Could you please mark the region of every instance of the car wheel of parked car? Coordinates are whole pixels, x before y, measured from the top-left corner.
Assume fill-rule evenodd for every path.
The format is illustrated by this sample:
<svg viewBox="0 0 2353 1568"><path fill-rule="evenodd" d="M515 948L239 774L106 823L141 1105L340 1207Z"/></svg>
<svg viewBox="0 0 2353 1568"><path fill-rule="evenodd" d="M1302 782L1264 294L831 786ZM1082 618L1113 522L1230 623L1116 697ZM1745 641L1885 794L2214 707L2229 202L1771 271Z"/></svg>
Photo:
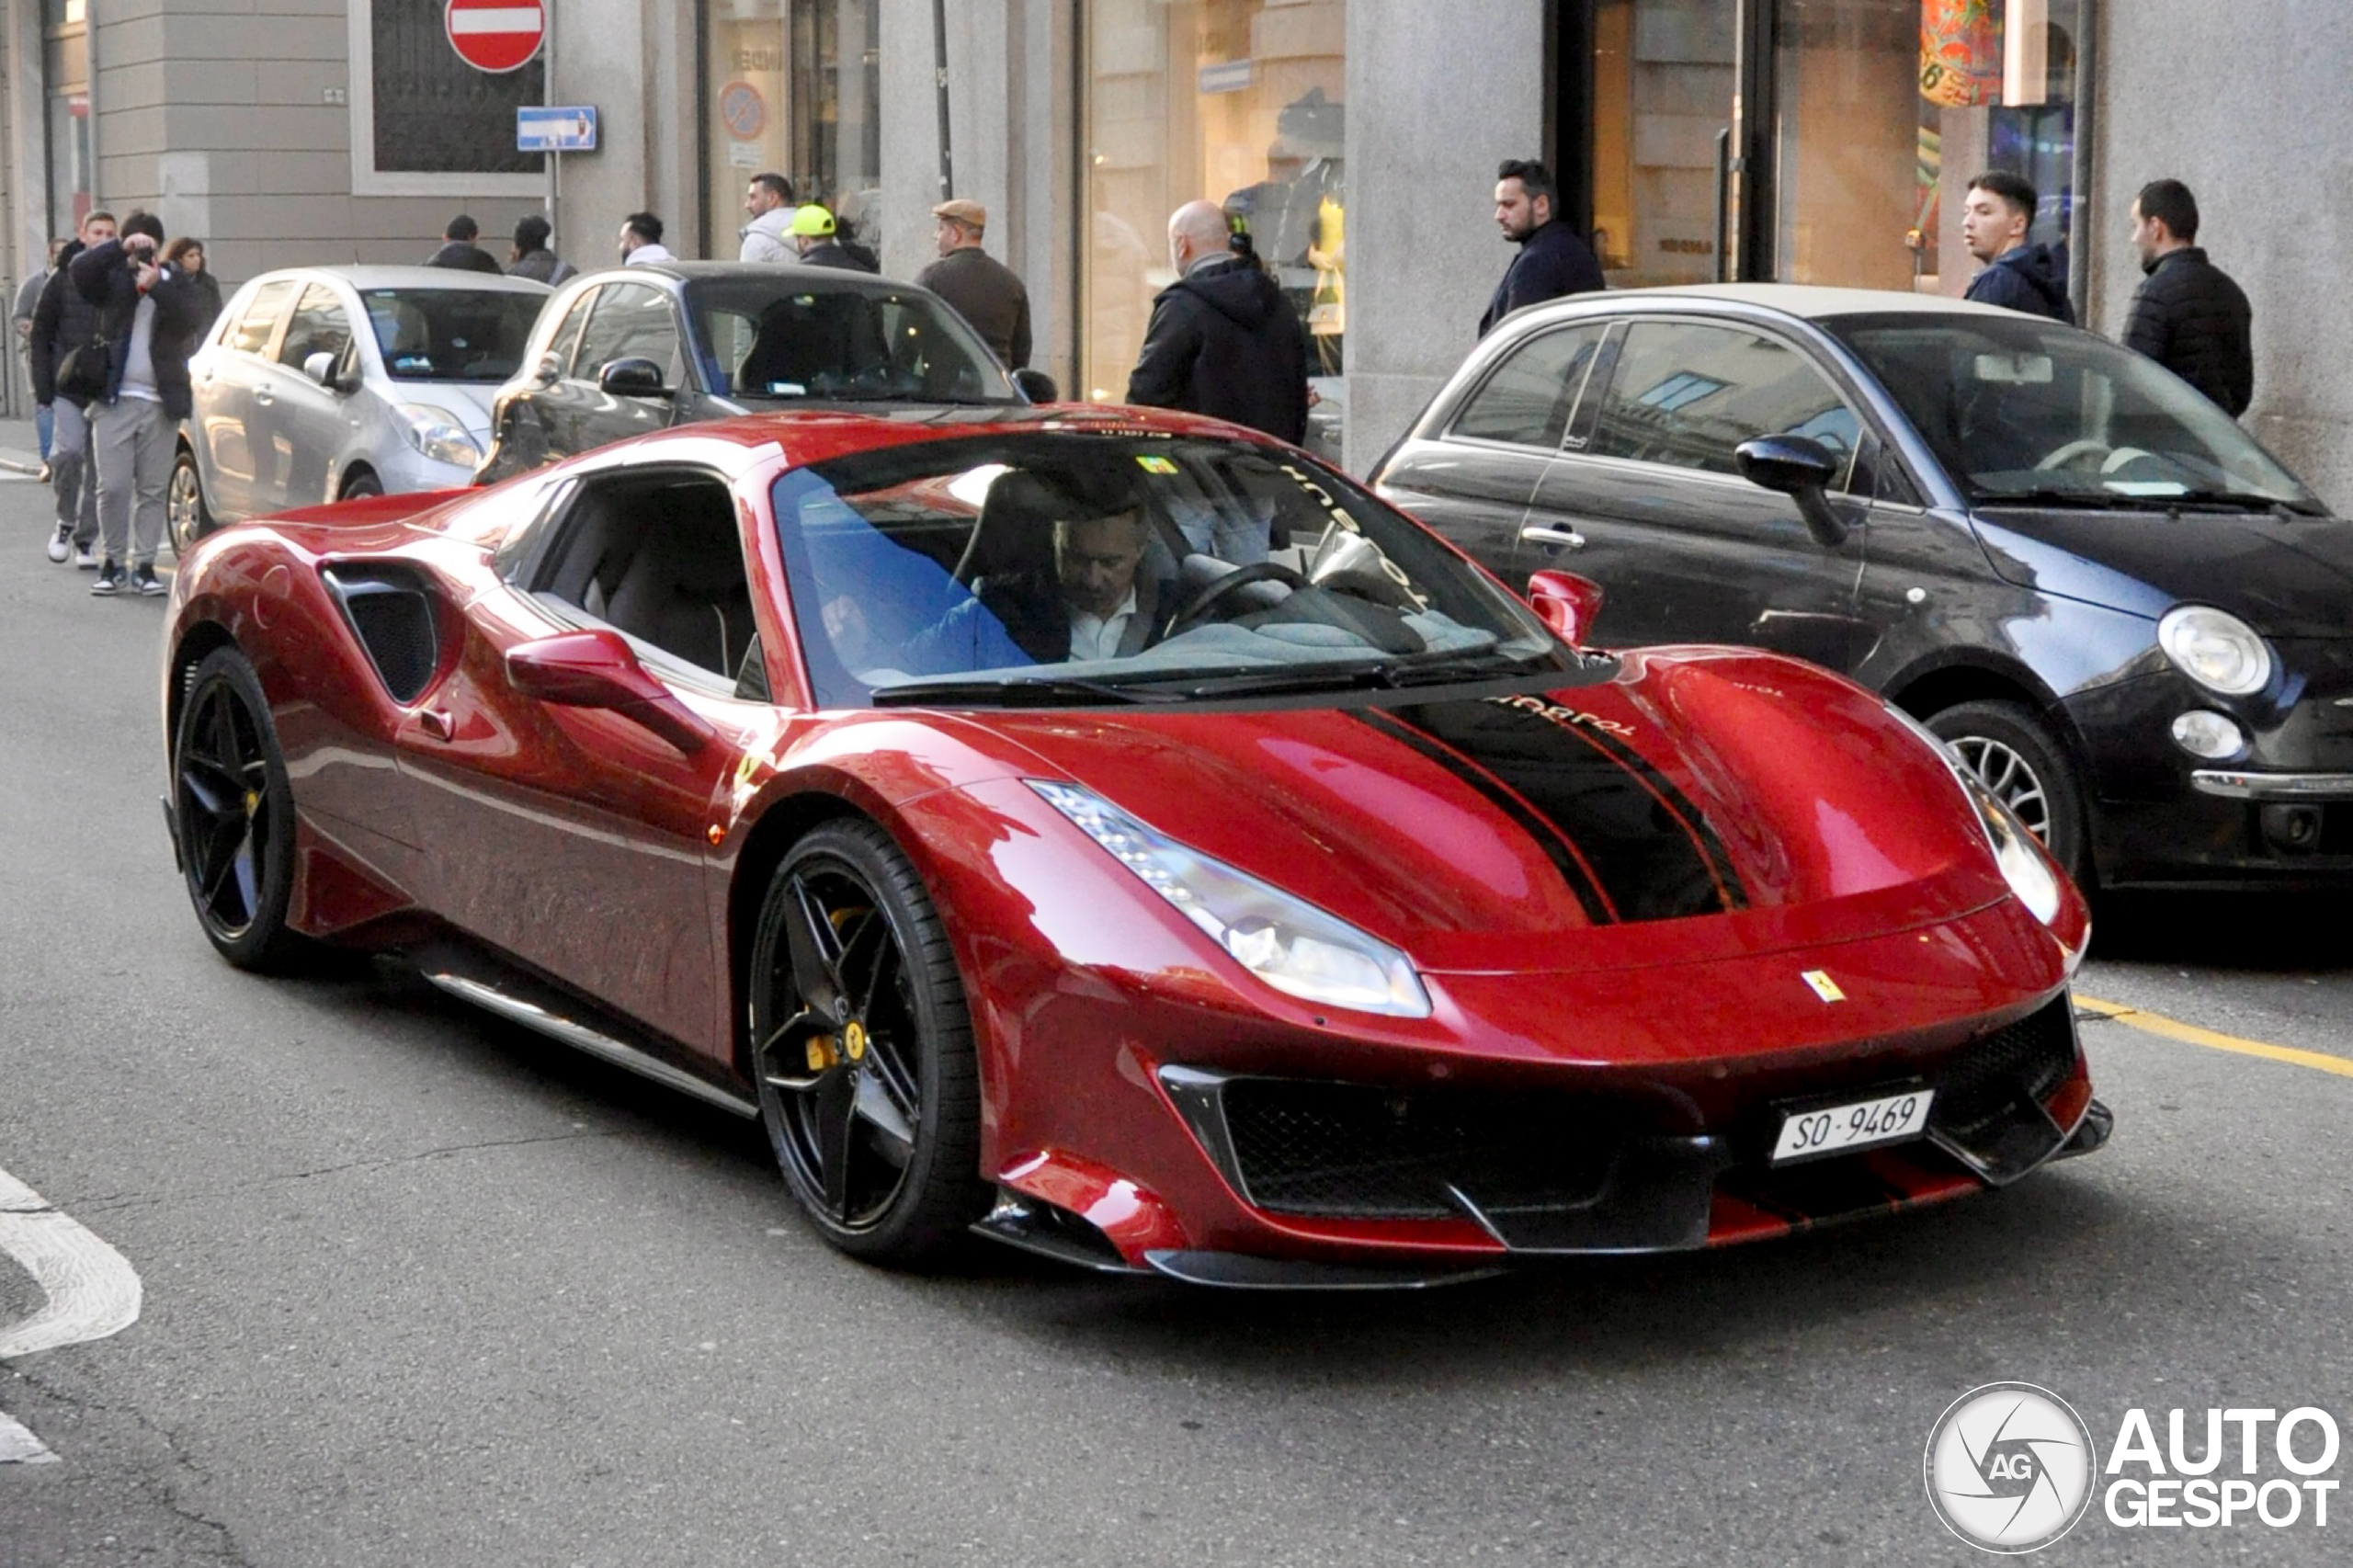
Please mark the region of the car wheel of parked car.
<svg viewBox="0 0 2353 1568"><path fill-rule="evenodd" d="M371 472L361 470L350 477L344 485L338 499L352 500L383 495L384 492L381 481Z"/></svg>
<svg viewBox="0 0 2353 1568"><path fill-rule="evenodd" d="M916 872L885 833L868 823L835 823L818 827L797 844L773 875L757 921L749 977L754 1071L765 1127L798 1203L827 1242L855 1256L903 1265L929 1260L952 1248L986 1210L990 1189L978 1177L979 1091L971 1026L961 984L942 926Z"/></svg>
<svg viewBox="0 0 2353 1568"><path fill-rule="evenodd" d="M186 552L196 541L212 530L213 525L203 494L200 475L191 449L179 449L169 478L166 498L166 515L170 540L176 557Z"/></svg>
<svg viewBox="0 0 2353 1568"><path fill-rule="evenodd" d="M2079 884L2088 886L2091 879L2082 790L2064 744L2024 704L2007 701L1977 699L1943 710L1928 718L1926 725L1947 743L1966 767L2018 816Z"/></svg>
<svg viewBox="0 0 2353 1568"><path fill-rule="evenodd" d="M250 664L234 647L223 647L209 654L195 667L180 707L172 752L173 809L186 886L205 935L230 962L243 969L265 971L288 967L310 944L287 926L294 871L295 824L290 783L262 687Z"/></svg>

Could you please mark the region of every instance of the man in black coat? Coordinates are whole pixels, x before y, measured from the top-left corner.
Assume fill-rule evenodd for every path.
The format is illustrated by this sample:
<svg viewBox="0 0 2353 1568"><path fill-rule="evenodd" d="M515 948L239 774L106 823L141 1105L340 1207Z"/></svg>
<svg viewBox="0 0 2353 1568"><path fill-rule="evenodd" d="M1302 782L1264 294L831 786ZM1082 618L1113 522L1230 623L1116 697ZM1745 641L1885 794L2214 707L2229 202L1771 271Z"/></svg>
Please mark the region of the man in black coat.
<svg viewBox="0 0 2353 1568"><path fill-rule="evenodd" d="M208 321L199 295L186 276L160 259L163 226L152 214L134 212L122 221L122 238L92 246L71 261L65 272L73 287L97 310L98 331L108 342L106 388L88 408L104 559L93 594L159 596L167 591L153 569L164 528L165 490L176 455L176 432L193 409L188 360Z"/></svg>
<svg viewBox="0 0 2353 1568"><path fill-rule="evenodd" d="M503 270L494 257L476 244L479 234L478 225L469 215L461 213L451 219L445 229L443 245L423 265L438 267L475 271L499 276Z"/></svg>
<svg viewBox="0 0 2353 1568"><path fill-rule="evenodd" d="M1499 166L1495 214L1504 237L1521 247L1494 294L1478 327L1482 338L1503 318L1519 308L1575 293L1605 290L1607 281L1592 251L1558 215L1558 185L1543 163L1531 160L1507 160Z"/></svg>
<svg viewBox="0 0 2353 1568"><path fill-rule="evenodd" d="M1179 278L1155 297L1149 328L1127 390L1128 403L1187 411L1243 425L1295 444L1306 434L1308 401L1306 345L1297 314L1277 282L1248 255L1231 249L1229 220L1216 204L1201 199L1177 209L1169 224L1171 256Z"/></svg>
<svg viewBox="0 0 2353 1568"><path fill-rule="evenodd" d="M2252 393L2251 310L2244 291L2194 244L2200 222L2194 195L2179 180L2161 179L2145 186L2133 202L2133 240L2147 276L2134 296L2125 333L2125 343L2190 382L2234 418L2245 413Z"/></svg>
<svg viewBox="0 0 2353 1568"><path fill-rule="evenodd" d="M1964 295L1968 300L2075 324L2063 255L2051 245L2026 240L2040 201L2034 186L2012 172L1996 170L1981 174L1970 183L1961 227L1964 244L1973 256L1987 264L1971 282Z"/></svg>

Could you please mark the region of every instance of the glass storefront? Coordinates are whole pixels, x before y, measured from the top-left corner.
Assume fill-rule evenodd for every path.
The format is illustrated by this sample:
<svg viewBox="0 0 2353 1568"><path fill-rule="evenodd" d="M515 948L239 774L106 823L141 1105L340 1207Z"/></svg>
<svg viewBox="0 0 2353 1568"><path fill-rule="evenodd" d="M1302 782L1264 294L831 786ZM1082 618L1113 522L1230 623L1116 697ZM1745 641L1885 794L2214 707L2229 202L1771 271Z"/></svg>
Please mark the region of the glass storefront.
<svg viewBox="0 0 2353 1568"><path fill-rule="evenodd" d="M84 0L44 0L43 21L50 233L53 236L71 236L92 206L93 162L88 81L88 42Z"/></svg>
<svg viewBox="0 0 2353 1568"><path fill-rule="evenodd" d="M2030 240L2063 244L2073 202L2076 0L1562 0L1589 17L1592 71L1588 89L1593 240L1613 283L1625 288L1741 278L1961 294L1977 267L1960 240L1966 182L1987 167L2023 174L2041 195ZM1753 58L1743 58L1742 39L1758 40ZM1757 209L1745 223L1744 199Z"/></svg>
<svg viewBox="0 0 2353 1568"><path fill-rule="evenodd" d="M1087 0L1084 11L1086 231L1081 235L1083 305L1079 394L1097 402L1120 399L1143 338L1154 294L1173 280L1165 228L1175 208L1198 198L1219 201L1283 285L1305 324L1318 392L1336 410L1347 321L1345 244L1345 0Z"/></svg>
<svg viewBox="0 0 2353 1568"><path fill-rule="evenodd" d="M732 259L737 253L745 187L751 176L767 170L783 174L792 181L797 199L823 201L872 239L881 184L880 54L881 0L705 0L704 102L708 154L704 175L710 256Z"/></svg>

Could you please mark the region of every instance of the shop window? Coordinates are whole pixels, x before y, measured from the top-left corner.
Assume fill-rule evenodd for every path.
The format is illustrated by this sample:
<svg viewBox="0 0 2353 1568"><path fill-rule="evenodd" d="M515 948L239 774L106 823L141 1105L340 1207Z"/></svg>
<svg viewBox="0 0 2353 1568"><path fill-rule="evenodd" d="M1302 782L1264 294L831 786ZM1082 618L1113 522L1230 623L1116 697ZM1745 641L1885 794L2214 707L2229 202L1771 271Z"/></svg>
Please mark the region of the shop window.
<svg viewBox="0 0 2353 1568"><path fill-rule="evenodd" d="M742 206L751 176L767 171L790 180L796 200L824 202L859 238L872 241L879 221L881 157L880 62L881 0L704 0L708 52L703 64L702 99L708 153L703 182L712 256L733 259L739 248L735 235L748 219Z"/></svg>
<svg viewBox="0 0 2353 1568"><path fill-rule="evenodd" d="M1281 284L1308 333L1310 369L1326 397L1336 397L1346 335L1345 0L1088 0L1084 11L1087 227L1082 237L1081 395L1101 402L1121 399L1143 338L1154 296L1174 279L1166 239L1167 220L1177 207L1197 198L1219 201Z"/></svg>
<svg viewBox="0 0 2353 1568"><path fill-rule="evenodd" d="M93 178L88 65L87 27L83 0L44 0L42 17L44 88L46 93L51 233L57 236L71 236L92 207Z"/></svg>
<svg viewBox="0 0 2353 1568"><path fill-rule="evenodd" d="M513 72L492 74L475 70L458 56L446 34L442 6L408 0L353 0L348 12L351 72L353 189L358 195L537 195L543 189L542 156L517 151L516 109L546 102L543 60L537 58Z"/></svg>

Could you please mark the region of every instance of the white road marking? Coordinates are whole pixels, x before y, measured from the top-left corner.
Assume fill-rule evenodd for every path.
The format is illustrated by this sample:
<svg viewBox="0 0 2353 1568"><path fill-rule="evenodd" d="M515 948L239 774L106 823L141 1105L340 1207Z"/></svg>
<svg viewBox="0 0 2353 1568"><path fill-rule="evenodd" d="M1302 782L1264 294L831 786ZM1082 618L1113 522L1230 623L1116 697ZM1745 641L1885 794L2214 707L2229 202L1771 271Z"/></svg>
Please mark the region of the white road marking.
<svg viewBox="0 0 2353 1568"><path fill-rule="evenodd" d="M0 1168L0 1249L13 1256L45 1291L46 1304L28 1318L0 1329L0 1361L111 1335L138 1320L143 1291L138 1276L119 1253ZM56 1457L22 1426L0 1413L0 1462L52 1462Z"/></svg>

